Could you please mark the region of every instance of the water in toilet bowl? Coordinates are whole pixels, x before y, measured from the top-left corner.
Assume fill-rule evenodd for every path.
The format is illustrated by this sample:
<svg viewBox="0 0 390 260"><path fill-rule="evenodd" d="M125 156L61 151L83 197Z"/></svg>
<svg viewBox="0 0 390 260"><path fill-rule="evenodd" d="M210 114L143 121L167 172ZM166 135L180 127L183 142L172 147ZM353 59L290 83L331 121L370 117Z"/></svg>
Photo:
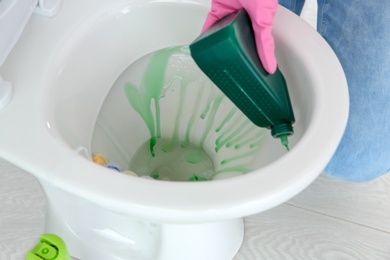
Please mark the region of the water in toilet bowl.
<svg viewBox="0 0 390 260"><path fill-rule="evenodd" d="M159 138L154 146L154 150L153 155L150 151L150 140L146 141L138 150L132 158L130 162L129 169L141 176L150 176L154 179L160 180L189 181L204 181L211 180L215 174L213 162L205 151L199 147L188 142L171 139Z"/></svg>
<svg viewBox="0 0 390 260"><path fill-rule="evenodd" d="M92 141L92 147L95 152L104 153L110 161L114 161L123 169L132 171L141 176L150 176L154 179L176 181L206 181L222 174L243 174L252 170L251 165L264 139L265 131L252 124L199 69L191 57L187 47L175 47L160 50L142 57L128 67L117 80L107 97L98 117Z"/></svg>

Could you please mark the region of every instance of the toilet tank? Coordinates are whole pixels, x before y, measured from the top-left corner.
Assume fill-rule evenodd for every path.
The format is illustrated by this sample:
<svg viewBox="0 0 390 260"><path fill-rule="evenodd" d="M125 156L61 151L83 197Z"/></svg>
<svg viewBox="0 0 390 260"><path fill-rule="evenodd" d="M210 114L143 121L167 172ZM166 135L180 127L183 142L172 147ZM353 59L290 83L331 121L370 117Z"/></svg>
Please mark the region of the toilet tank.
<svg viewBox="0 0 390 260"><path fill-rule="evenodd" d="M0 66L1 66L16 43L24 28L38 3L38 0L0 0L0 62Z"/></svg>

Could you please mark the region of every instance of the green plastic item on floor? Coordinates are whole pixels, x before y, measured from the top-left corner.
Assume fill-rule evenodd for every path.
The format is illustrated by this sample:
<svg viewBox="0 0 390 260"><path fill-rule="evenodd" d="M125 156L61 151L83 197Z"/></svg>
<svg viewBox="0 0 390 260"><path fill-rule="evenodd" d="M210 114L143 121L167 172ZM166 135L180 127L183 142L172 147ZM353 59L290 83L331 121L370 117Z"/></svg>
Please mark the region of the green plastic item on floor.
<svg viewBox="0 0 390 260"><path fill-rule="evenodd" d="M56 235L52 234L43 234L40 240L31 251L27 252L26 256L26 260L71 260L70 254L68 252L66 246L64 242L61 238Z"/></svg>
<svg viewBox="0 0 390 260"><path fill-rule="evenodd" d="M190 46L191 55L199 67L230 100L257 126L267 128L271 130L271 135L275 138L279 138L288 151L289 150L287 136L294 134L292 125L295 121L294 115L285 79L279 69L273 74L270 74L265 71L258 56L256 49L254 34L250 18L244 9L240 9L223 18L198 37Z"/></svg>

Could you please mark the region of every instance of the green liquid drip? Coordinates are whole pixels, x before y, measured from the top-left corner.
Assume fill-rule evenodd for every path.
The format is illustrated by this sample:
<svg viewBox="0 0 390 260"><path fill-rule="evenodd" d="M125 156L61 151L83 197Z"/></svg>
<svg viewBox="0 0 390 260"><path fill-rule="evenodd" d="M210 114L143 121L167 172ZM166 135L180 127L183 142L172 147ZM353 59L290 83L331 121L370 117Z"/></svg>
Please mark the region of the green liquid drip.
<svg viewBox="0 0 390 260"><path fill-rule="evenodd" d="M191 177L188 181L194 182L203 181L207 181L208 179L201 177L193 175L195 176Z"/></svg>
<svg viewBox="0 0 390 260"><path fill-rule="evenodd" d="M230 121L230 120L233 116L237 110L236 109L232 109L222 122L216 129L215 131L217 132L217 133L221 131L221 130L226 124L226 123Z"/></svg>
<svg viewBox="0 0 390 260"><path fill-rule="evenodd" d="M179 138L179 134L180 120L182 116L183 107L185 98L186 88L185 86L189 83L188 82L184 82L182 86L180 88L180 94L178 110L176 115L174 132L173 134L173 138L174 140L178 140Z"/></svg>
<svg viewBox="0 0 390 260"><path fill-rule="evenodd" d="M196 100L193 107L191 116L187 126L186 135L185 141L186 140L188 143L190 140L190 134L196 119L197 119L197 116L200 106L201 99L203 95L204 89L204 84L202 84L197 94Z"/></svg>
<svg viewBox="0 0 390 260"><path fill-rule="evenodd" d="M253 136L249 136L249 138L241 140L240 141L240 142L235 145L234 148L238 150L239 149L249 144L249 148L253 149L255 147L260 144L261 144L261 142L265 136L265 132L261 132L263 133L257 134L254 138Z"/></svg>
<svg viewBox="0 0 390 260"><path fill-rule="evenodd" d="M131 104L135 111L137 111L139 115L140 115L147 126L149 130L151 137L155 137L156 136L155 127L155 121L151 110L150 109L150 99L152 98L147 99L144 93L143 93L130 83L125 84L125 93L127 97L130 104Z"/></svg>
<svg viewBox="0 0 390 260"><path fill-rule="evenodd" d="M240 140L246 136L253 131L253 128L251 127L249 128L242 133L230 140L226 145L227 148L229 148L239 141Z"/></svg>
<svg viewBox="0 0 390 260"><path fill-rule="evenodd" d="M201 119L205 119L211 107L211 103L212 103L211 97L209 97L209 99L207 103L207 105L203 112L204 113L201 113L200 117Z"/></svg>
<svg viewBox="0 0 390 260"><path fill-rule="evenodd" d="M256 151L253 151L253 150L246 153L242 154L231 158L225 159L221 161L221 165L229 164L230 163L239 159L246 158L249 156L254 155Z"/></svg>
<svg viewBox="0 0 390 260"><path fill-rule="evenodd" d="M247 125L249 122L249 120L242 118L239 123L235 124L227 131L223 133L217 138L216 143L216 148L215 146L216 152L217 152L232 139L242 131L243 127ZM241 121L245 121L243 122L241 124ZM227 135L227 136L225 139L224 137Z"/></svg>
<svg viewBox="0 0 390 260"><path fill-rule="evenodd" d="M157 141L158 140L154 137L153 136L150 140L150 144L149 149L150 147L150 152L153 158L155 156L154 147L156 145Z"/></svg>
<svg viewBox="0 0 390 260"><path fill-rule="evenodd" d="M200 143L201 147L203 147L205 142L206 138L210 132L210 130L213 125L215 118L216 114L221 103L223 98L223 96L217 98L213 101L213 105L210 113L205 131L203 133Z"/></svg>
<svg viewBox="0 0 390 260"><path fill-rule="evenodd" d="M125 84L125 93L131 106L138 112L143 119L149 130L152 138L161 136L160 119L160 108L159 101L165 94L165 90L164 86L165 80L165 68L167 67L168 61L171 55L179 49L177 48L170 48L155 54L149 63L142 78L142 82L139 88L130 83ZM154 116L151 109L151 101L154 100L156 111L156 115Z"/></svg>
<svg viewBox="0 0 390 260"><path fill-rule="evenodd" d="M239 165L226 168L223 168L219 170L215 173L216 175L224 173L237 172L244 174L250 172L251 170L246 164L244 165Z"/></svg>

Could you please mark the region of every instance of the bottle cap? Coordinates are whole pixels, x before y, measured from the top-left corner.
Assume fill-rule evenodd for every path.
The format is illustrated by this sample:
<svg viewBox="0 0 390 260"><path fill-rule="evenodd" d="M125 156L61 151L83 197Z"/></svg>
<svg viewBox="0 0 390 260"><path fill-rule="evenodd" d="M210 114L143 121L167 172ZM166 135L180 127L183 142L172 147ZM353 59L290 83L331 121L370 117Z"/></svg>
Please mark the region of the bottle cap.
<svg viewBox="0 0 390 260"><path fill-rule="evenodd" d="M40 240L31 251L26 252L26 260L71 260L70 254L68 252L66 246L64 242L61 238L56 235L52 234L43 234Z"/></svg>

